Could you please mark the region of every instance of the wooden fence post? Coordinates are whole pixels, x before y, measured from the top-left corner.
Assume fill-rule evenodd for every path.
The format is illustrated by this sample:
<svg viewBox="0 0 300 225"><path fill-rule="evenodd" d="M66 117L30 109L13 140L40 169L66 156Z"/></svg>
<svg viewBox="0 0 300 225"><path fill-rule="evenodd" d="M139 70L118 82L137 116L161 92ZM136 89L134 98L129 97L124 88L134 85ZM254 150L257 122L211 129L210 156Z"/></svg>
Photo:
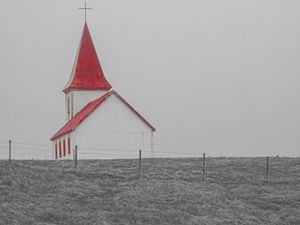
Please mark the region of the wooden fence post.
<svg viewBox="0 0 300 225"><path fill-rule="evenodd" d="M142 150L139 150L139 175L141 178L141 165L142 167L141 163L142 165L141 158Z"/></svg>
<svg viewBox="0 0 300 225"><path fill-rule="evenodd" d="M78 148L76 144L75 149L75 155L74 159L75 167L75 172L77 170L77 166L78 152Z"/></svg>
<svg viewBox="0 0 300 225"><path fill-rule="evenodd" d="M266 157L266 178L269 182L269 157Z"/></svg>
<svg viewBox="0 0 300 225"><path fill-rule="evenodd" d="M205 153L203 153L202 167L202 178L204 182L205 180Z"/></svg>
<svg viewBox="0 0 300 225"><path fill-rule="evenodd" d="M9 140L9 161L11 161L11 140Z"/></svg>

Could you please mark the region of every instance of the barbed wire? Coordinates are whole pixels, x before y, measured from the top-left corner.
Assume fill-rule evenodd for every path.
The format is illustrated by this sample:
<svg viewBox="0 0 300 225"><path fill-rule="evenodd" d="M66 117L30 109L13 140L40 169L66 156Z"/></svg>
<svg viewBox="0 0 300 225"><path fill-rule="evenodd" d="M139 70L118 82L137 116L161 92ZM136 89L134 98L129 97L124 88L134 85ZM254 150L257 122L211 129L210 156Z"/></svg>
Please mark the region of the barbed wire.
<svg viewBox="0 0 300 225"><path fill-rule="evenodd" d="M52 151L50 148L49 150L43 149L34 148L26 147L13 147L13 149L22 150L29 150L33 151L48 152L52 152Z"/></svg>
<svg viewBox="0 0 300 225"><path fill-rule="evenodd" d="M127 149L116 149L100 148L93 148L85 147L87 148L83 147L79 147L78 145L78 150L84 150L95 151L93 152L98 151L96 152L101 151L112 151L127 152L136 152L139 150Z"/></svg>
<svg viewBox="0 0 300 225"><path fill-rule="evenodd" d="M35 143L25 142L11 141L11 151L9 154L9 141L3 142L5 141L1 141L0 144L0 159L9 159L9 155L10 155L12 160L41 159L53 159L53 152L50 145Z"/></svg>
<svg viewBox="0 0 300 225"><path fill-rule="evenodd" d="M169 154L184 155L193 155L194 156L198 154L196 153L187 152L185 153L175 152L171 152L159 151L155 150L154 152L153 150L153 153L160 154Z"/></svg>
<svg viewBox="0 0 300 225"><path fill-rule="evenodd" d="M160 151L156 149L157 150L146 149L140 148L142 149L116 149L118 148L110 149L98 147L82 147L78 146L78 150L82 150L97 151L109 151L126 152L136 152L140 150L145 153L149 153L166 154L184 155L189 155L194 156L198 154L198 153L187 152L183 153L178 152L164 151Z"/></svg>
<svg viewBox="0 0 300 225"><path fill-rule="evenodd" d="M89 155L98 156L104 155L119 156L125 156L123 157L128 156L130 156L125 154L121 154L115 153L117 154L111 153L112 154L106 153L99 154L91 153L76 153L79 155L85 155L85 156Z"/></svg>
<svg viewBox="0 0 300 225"><path fill-rule="evenodd" d="M134 150L114 149L92 149L92 150L80 148L78 154L92 155L97 156L106 155L125 156L130 156L130 157L136 154L138 154L139 150ZM41 152L45 154L53 154L53 150L49 149L50 150L36 148L16 146L12 148L12 152L15 153L17 152L13 150L18 150L19 153L26 154L31 154L27 151L36 152ZM183 155L196 156L196 153L186 153L170 152L150 151L142 150L142 154L145 153L150 154L161 155L165 155L170 156L170 155L174 156ZM5 152L9 151L8 150L7 148L1 148L0 151ZM127 152L132 154L122 154L119 152ZM90 150L87 152L80 152L80 150ZM111 153L106 153L109 152Z"/></svg>
<svg viewBox="0 0 300 225"><path fill-rule="evenodd" d="M46 152L48 151L52 153L53 150L51 145L41 144L40 143L26 142L12 141L12 151L13 149L22 150L28 150L38 152ZM97 155L101 155L105 154L101 152L114 152L109 154L120 155L118 152L122 152L135 153L139 151L141 149L123 149L115 148L111 149L100 147L94 147L78 146L79 151L80 153L80 150L97 152L98 154L93 153L93 154ZM197 157L202 157L201 155L197 153L188 152L184 152L164 151L166 150L161 151L157 149L153 150L149 149L143 149L142 147L142 153L148 153L158 155L168 155L179 156L183 155ZM9 148L8 142L2 142L1 140L0 144L6 144L4 146L0 145L0 147L2 147L7 151L8 146Z"/></svg>
<svg viewBox="0 0 300 225"><path fill-rule="evenodd" d="M11 155L13 160L13 157L17 155L18 156L49 156L51 155L52 157L52 154L46 154L36 153L20 152L12 152ZM0 153L0 157L2 155L4 155L3 153L1 155ZM5 154L6 155L7 155L9 154Z"/></svg>
<svg viewBox="0 0 300 225"><path fill-rule="evenodd" d="M47 147L51 147L51 145L40 144L36 143L22 142L14 142L13 140L12 144L22 145L26 145L39 146Z"/></svg>
<svg viewBox="0 0 300 225"><path fill-rule="evenodd" d="M154 150L148 149L139 148L135 149L131 148L132 149L120 148L112 148L112 149L94 146L95 147L78 146L78 154L81 155L83 154L88 155L99 156L99 157L107 155L124 157L128 157L132 158L136 153L138 156L138 151L142 149L142 155L144 156L150 154L155 154L150 156L166 158L171 157L169 158L184 156L196 158L202 158L202 153L192 152L179 152L169 151L165 148L155 148ZM53 156L55 152L54 148L50 145L43 144L30 142L26 142L12 141L11 152L12 150L12 155L16 155L16 153L20 153L24 155L31 155L35 156L37 152L38 154L46 156ZM4 142L5 141L0 141L0 154L8 154L9 146L8 141ZM210 155L209 157L227 157L225 156L216 156ZM124 152L125 153L131 153L129 154L120 154Z"/></svg>

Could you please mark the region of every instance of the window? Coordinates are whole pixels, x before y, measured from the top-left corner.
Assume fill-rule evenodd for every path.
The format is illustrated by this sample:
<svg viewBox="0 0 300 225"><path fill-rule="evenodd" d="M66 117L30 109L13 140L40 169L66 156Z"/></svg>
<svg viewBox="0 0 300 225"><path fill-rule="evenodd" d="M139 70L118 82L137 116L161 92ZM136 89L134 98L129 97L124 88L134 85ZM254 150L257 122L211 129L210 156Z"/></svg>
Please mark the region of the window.
<svg viewBox="0 0 300 225"><path fill-rule="evenodd" d="M70 111L70 100L67 96L67 112L69 115Z"/></svg>
<svg viewBox="0 0 300 225"><path fill-rule="evenodd" d="M57 147L57 143L55 143L55 159L59 158L58 157Z"/></svg>
<svg viewBox="0 0 300 225"><path fill-rule="evenodd" d="M68 137L68 153L70 156L71 152L71 148L70 137Z"/></svg>
<svg viewBox="0 0 300 225"><path fill-rule="evenodd" d="M63 143L63 156L66 156L66 140L64 138Z"/></svg>
<svg viewBox="0 0 300 225"><path fill-rule="evenodd" d="M74 102L73 98L73 94L71 91L70 95L71 93L71 119L73 116L74 111L73 113L74 110L74 107L73 100Z"/></svg>
<svg viewBox="0 0 300 225"><path fill-rule="evenodd" d="M68 95L67 98L67 119L70 120L70 100Z"/></svg>
<svg viewBox="0 0 300 225"><path fill-rule="evenodd" d="M59 158L63 157L62 156L62 150L61 145L61 141L59 141Z"/></svg>

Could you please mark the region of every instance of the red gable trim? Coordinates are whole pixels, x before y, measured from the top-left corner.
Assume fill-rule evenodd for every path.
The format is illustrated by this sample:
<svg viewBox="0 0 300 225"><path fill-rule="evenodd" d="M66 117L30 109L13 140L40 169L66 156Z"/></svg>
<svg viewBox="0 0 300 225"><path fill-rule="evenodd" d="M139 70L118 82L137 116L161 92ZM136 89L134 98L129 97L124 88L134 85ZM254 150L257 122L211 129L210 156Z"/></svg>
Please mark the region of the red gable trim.
<svg viewBox="0 0 300 225"><path fill-rule="evenodd" d="M74 66L71 75L70 79L63 92L67 92L71 89L81 89L85 90L96 89L108 90L111 89L111 86L106 79L103 72L92 40L87 24L85 23L80 43L78 52L76 56Z"/></svg>
<svg viewBox="0 0 300 225"><path fill-rule="evenodd" d="M151 131L155 131L155 128L143 117L123 98L116 92L114 91L110 91L97 99L90 102L69 121L55 134L53 136L50 140L54 140L60 137L65 134L72 132L77 126L79 126L82 121L86 118L100 105L110 96L114 94L128 107L145 123L153 130Z"/></svg>
<svg viewBox="0 0 300 225"><path fill-rule="evenodd" d="M147 120L132 107L124 98L120 96L117 92L113 91L116 96L128 107L135 113L138 117L152 129L152 131L155 131L156 130Z"/></svg>

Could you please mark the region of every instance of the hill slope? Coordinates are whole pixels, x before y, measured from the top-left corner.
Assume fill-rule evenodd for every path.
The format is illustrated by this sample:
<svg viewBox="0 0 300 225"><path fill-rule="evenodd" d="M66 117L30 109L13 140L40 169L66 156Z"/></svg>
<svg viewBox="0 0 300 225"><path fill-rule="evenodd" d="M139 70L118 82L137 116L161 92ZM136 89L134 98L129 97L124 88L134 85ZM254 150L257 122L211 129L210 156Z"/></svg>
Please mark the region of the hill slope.
<svg viewBox="0 0 300 225"><path fill-rule="evenodd" d="M182 224L186 225L221 224L300 224L300 158L270 158L270 184L264 180L264 158L207 158L207 179L203 183L201 172L201 160L196 158L186 159L143 159L143 174L140 180L138 176L138 160L101 160L79 161L76 173L72 161L12 161L9 165L8 161L0 161L0 224L88 224L156 224L171 225Z"/></svg>

